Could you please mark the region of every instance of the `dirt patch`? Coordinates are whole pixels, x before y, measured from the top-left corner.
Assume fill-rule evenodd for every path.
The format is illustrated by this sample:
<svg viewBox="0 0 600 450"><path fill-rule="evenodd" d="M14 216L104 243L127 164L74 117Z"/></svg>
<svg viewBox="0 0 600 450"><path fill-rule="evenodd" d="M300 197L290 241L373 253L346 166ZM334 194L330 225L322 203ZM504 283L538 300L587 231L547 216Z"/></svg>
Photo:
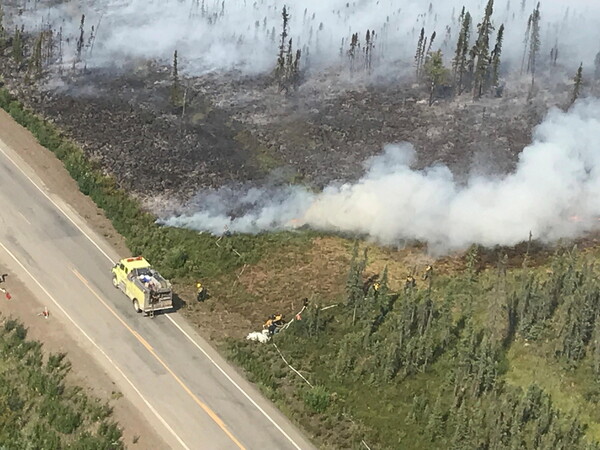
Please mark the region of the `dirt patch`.
<svg viewBox="0 0 600 450"><path fill-rule="evenodd" d="M42 342L45 353L67 353L67 359L72 363L72 368L67 377L67 383L85 388L86 393L103 401L107 401L113 409L113 419L118 422L123 432L123 441L128 448L152 449L160 450L169 448L133 404L120 393L117 387L110 377L80 345L64 331L63 325L53 318L52 308L48 308L50 314L47 319L40 315L45 305L39 303L34 295L5 266L0 266L1 273L8 273L7 281L1 285L11 296L10 301L4 293L0 293L0 311L3 316L17 318L28 330L28 338Z"/></svg>
<svg viewBox="0 0 600 450"><path fill-rule="evenodd" d="M188 286L177 286L179 295L185 298L188 304L181 311L199 330L205 337L218 342L226 338L240 339L246 336L249 332L259 330L269 315L280 312L290 319L302 306L303 297L309 298L311 302L324 304L337 301L344 290L345 280L351 255L347 241L334 237L315 238L305 250L287 249L273 253L256 264L244 266L238 270L235 276L212 280L208 286L211 297L203 303L195 302L193 289Z"/></svg>
<svg viewBox="0 0 600 450"><path fill-rule="evenodd" d="M302 298L308 298L313 302L325 302L337 299L343 292L350 259L350 254L347 243L339 238L327 237L314 239L310 250L303 254L293 253L287 253L271 256L245 271L238 281L253 295L260 299L260 303L272 309L272 313L280 311L293 311L300 308Z"/></svg>

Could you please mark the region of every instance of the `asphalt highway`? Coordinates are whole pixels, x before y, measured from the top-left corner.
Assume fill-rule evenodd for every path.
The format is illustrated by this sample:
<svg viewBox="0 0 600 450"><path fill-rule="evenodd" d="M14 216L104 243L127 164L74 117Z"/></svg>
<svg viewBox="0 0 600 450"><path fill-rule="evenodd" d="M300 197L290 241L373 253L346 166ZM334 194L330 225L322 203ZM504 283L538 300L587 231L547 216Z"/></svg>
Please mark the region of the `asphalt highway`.
<svg viewBox="0 0 600 450"><path fill-rule="evenodd" d="M112 377L119 388L142 412L171 448L200 449L310 449L314 448L286 418L231 366L176 313L160 314L152 319L136 313L126 296L112 286L110 268L119 257L100 236L96 235L80 216L58 197L47 190L31 168L19 158L18 151L0 141L0 257L47 307L67 333L72 333Z"/></svg>

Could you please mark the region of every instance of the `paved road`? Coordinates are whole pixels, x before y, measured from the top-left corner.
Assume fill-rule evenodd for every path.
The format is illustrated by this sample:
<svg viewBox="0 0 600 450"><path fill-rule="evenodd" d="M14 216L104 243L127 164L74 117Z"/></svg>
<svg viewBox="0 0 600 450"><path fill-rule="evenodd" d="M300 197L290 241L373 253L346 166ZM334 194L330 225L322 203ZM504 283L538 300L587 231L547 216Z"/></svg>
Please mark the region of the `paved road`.
<svg viewBox="0 0 600 450"><path fill-rule="evenodd" d="M155 425L171 448L206 449L306 449L314 448L287 420L277 409L244 380L199 336L175 313L160 315L152 319L136 314L125 296L111 285L110 267L119 256L88 227L80 217L58 198L47 192L40 180L15 152L0 140L0 256L48 307L55 320L75 335L114 378L120 390L138 406L151 423Z"/></svg>

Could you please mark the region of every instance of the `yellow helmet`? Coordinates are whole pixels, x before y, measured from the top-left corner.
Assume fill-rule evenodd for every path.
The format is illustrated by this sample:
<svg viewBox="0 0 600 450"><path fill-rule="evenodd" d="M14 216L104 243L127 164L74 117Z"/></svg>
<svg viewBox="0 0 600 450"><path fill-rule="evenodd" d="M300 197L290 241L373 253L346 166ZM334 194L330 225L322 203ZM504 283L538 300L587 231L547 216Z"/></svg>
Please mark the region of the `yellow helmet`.
<svg viewBox="0 0 600 450"><path fill-rule="evenodd" d="M202 286L202 285L199 281L196 285L196 286L199 290Z"/></svg>
<svg viewBox="0 0 600 450"><path fill-rule="evenodd" d="M375 283L374 282L373 287L375 291L379 290L380 286L380 284L379 283Z"/></svg>

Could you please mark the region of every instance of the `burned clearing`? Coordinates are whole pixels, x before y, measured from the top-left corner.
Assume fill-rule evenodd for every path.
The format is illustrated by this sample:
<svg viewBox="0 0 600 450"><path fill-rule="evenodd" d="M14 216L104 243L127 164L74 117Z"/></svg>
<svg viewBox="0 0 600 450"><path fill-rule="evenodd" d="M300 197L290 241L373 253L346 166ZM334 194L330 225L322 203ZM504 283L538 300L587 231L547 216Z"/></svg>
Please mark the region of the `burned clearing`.
<svg viewBox="0 0 600 450"><path fill-rule="evenodd" d="M414 144L418 157L416 168L447 164L460 179L472 172L499 174L513 168L519 153L530 141L532 128L543 116L549 106L541 102L529 104L515 93L513 98L485 100L475 105L461 99L443 101L433 107L421 103L421 90L398 86L370 86L356 89L310 81L292 97L282 97L266 78L227 82L235 73L191 79L185 107L174 108L169 101L169 69L148 65L116 75L112 72L92 71L65 78L60 89L45 85L27 96L27 102L63 129L84 148L88 157L98 162L124 186L143 199L187 200L201 188L216 188L234 183L300 183L318 189L334 181L351 181L363 174L362 162L379 153L385 144L405 141ZM5 75L6 84L18 90L20 79L11 80Z"/></svg>

